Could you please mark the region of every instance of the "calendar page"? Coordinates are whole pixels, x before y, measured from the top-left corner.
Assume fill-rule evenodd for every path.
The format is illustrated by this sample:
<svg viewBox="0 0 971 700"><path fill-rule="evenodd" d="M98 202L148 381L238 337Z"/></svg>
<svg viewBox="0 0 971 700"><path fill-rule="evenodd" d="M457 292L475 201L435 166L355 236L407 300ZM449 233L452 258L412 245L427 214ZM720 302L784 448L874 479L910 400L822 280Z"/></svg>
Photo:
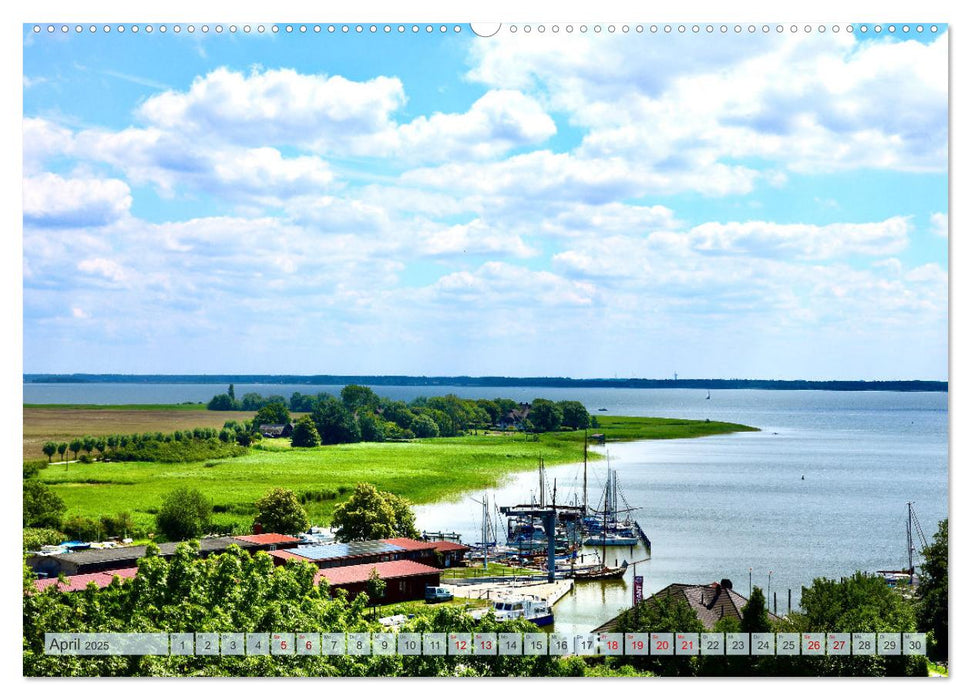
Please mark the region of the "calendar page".
<svg viewBox="0 0 971 700"><path fill-rule="evenodd" d="M22 23L22 189L23 469L23 677L486 677L927 677L948 675L949 359L949 24L920 10L882 18L783 20L727 10L710 21L653 19L647 5L598 18L596 6L572 16L469 22L484 13L346 18L317 7L302 17L273 9L181 21L128 21L123 10L89 19L40 11Z"/></svg>

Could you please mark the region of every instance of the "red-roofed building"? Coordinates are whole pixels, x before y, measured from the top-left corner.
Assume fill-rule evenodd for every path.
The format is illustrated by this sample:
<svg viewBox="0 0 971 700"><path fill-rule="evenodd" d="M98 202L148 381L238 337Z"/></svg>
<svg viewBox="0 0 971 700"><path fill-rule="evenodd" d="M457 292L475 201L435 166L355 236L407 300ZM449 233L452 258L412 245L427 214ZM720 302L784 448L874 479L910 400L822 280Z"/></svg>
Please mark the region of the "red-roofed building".
<svg viewBox="0 0 971 700"><path fill-rule="evenodd" d="M383 542L400 547L403 551L397 555L396 559L406 559L430 565L436 565L435 548L433 544L428 542L404 537L382 539Z"/></svg>
<svg viewBox="0 0 971 700"><path fill-rule="evenodd" d="M330 568L317 572L314 582L319 584L326 578L332 595L337 588L347 591L351 599L367 589L367 583L372 571L376 570L379 577L386 582L384 597L377 603L384 604L423 599L426 586L439 586L441 570L418 562L403 559L398 561L384 562Z"/></svg>
<svg viewBox="0 0 971 700"><path fill-rule="evenodd" d="M85 590L90 583L94 583L99 589L109 587L115 575L126 580L136 577L137 568L127 568L94 573L66 576L67 582L63 583L57 578L40 579L35 581L35 585L38 591L42 591L56 585L61 592L73 592Z"/></svg>
<svg viewBox="0 0 971 700"><path fill-rule="evenodd" d="M248 543L255 546L254 551L271 551L296 547L300 544L300 539L286 535L274 533L262 533L235 537L233 539Z"/></svg>
<svg viewBox="0 0 971 700"><path fill-rule="evenodd" d="M267 554L274 560L274 564L279 566L285 564L287 560L294 559L304 561L308 561L310 560L289 549L268 550Z"/></svg>
<svg viewBox="0 0 971 700"><path fill-rule="evenodd" d="M457 566L463 561L467 552L470 551L470 547L456 542L442 540L440 541L429 541L427 544L434 546L435 552L439 555L442 565L446 568Z"/></svg>

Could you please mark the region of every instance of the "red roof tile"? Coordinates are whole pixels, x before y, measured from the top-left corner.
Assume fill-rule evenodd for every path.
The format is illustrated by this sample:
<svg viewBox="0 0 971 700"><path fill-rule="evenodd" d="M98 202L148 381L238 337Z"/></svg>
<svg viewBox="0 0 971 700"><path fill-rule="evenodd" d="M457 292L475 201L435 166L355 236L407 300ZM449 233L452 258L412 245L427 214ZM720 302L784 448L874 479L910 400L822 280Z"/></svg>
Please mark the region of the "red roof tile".
<svg viewBox="0 0 971 700"><path fill-rule="evenodd" d="M459 543L448 541L430 541L429 544L434 545L435 550L440 552L455 551L468 551L471 549L469 546Z"/></svg>
<svg viewBox="0 0 971 700"><path fill-rule="evenodd" d="M321 579L326 579L331 586L362 582L369 580L372 570L377 570L378 575L384 580L403 578L413 576L442 573L440 569L409 560L400 560L389 562L382 562L330 568L319 571L315 577L315 583L320 583Z"/></svg>
<svg viewBox="0 0 971 700"><path fill-rule="evenodd" d="M299 539L294 537L275 533L263 533L263 534L239 536L234 537L234 539L259 545L276 544L294 544L299 543Z"/></svg>
<svg viewBox="0 0 971 700"><path fill-rule="evenodd" d="M380 540L383 542L400 547L405 550L410 551L429 550L434 549L434 544L427 542L404 537L399 537Z"/></svg>
<svg viewBox="0 0 971 700"><path fill-rule="evenodd" d="M307 558L295 553L289 549L281 549L277 550L269 551L266 553L273 558L280 561L277 563L283 563L284 560L293 559L304 561L309 561Z"/></svg>
<svg viewBox="0 0 971 700"><path fill-rule="evenodd" d="M99 589L108 587L116 575L123 579L133 579L137 572L136 567L122 569L110 570L96 573L67 576L67 583L60 583L58 578L40 579L34 582L36 587L40 592L56 584L62 592L74 592L84 590L92 581Z"/></svg>

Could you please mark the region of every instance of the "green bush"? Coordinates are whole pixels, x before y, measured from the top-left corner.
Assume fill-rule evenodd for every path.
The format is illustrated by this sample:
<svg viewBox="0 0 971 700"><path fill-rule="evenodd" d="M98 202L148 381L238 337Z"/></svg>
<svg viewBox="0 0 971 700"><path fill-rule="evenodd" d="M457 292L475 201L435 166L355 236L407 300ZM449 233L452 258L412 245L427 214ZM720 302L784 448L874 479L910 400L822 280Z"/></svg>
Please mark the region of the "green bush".
<svg viewBox="0 0 971 700"><path fill-rule="evenodd" d="M173 491L164 498L163 503L156 517L157 529L168 539L174 541L185 540L201 536L207 532L211 524L211 517L213 510L212 504L199 490L183 487Z"/></svg>
<svg viewBox="0 0 971 700"><path fill-rule="evenodd" d="M59 544L67 539L64 533L58 530L50 528L23 528L23 545L24 551L34 551L39 550L42 546Z"/></svg>

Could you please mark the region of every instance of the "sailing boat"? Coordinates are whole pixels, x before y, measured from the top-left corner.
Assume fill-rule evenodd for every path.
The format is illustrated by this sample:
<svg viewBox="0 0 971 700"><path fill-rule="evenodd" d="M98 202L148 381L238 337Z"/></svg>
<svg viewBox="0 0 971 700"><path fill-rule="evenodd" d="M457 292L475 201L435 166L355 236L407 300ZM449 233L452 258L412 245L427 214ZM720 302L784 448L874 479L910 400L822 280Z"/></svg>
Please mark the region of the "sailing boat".
<svg viewBox="0 0 971 700"><path fill-rule="evenodd" d="M583 545L594 546L621 546L634 547L638 542L638 536L635 530L635 524L627 517L622 521L618 520L618 513L622 511L618 506L620 498L616 472L608 468L607 482L604 492L604 506L602 522L594 517L585 518L584 522L590 535L583 541ZM633 509L628 507L622 510L628 513Z"/></svg>
<svg viewBox="0 0 971 700"><path fill-rule="evenodd" d="M928 547L927 542L913 507L913 502L907 502L907 509L906 532L908 569L904 570L878 570L877 573L881 575L890 586L894 586L898 584L906 584L913 585L915 581L914 553L917 551L914 545L914 533L915 529L924 550Z"/></svg>
<svg viewBox="0 0 971 700"><path fill-rule="evenodd" d="M628 567L628 563L625 559L620 566L610 567L606 565L606 548L608 541L608 513L612 512L616 521L616 508L612 511L609 503L611 492L610 484L611 480L611 473L608 469L608 485L605 491L604 509L601 514L603 519L600 529L600 543L601 547L600 564L579 569L573 568L572 575L575 580L595 580L622 579ZM617 495L616 486L616 474L613 474L613 496L615 504ZM591 536L583 543L588 544L595 543L597 537ZM616 543L618 536L616 532L611 534L611 544ZM634 539L632 544L636 544L636 535Z"/></svg>
<svg viewBox="0 0 971 700"><path fill-rule="evenodd" d="M710 400L711 398L710 390L708 390L706 398L706 400Z"/></svg>

